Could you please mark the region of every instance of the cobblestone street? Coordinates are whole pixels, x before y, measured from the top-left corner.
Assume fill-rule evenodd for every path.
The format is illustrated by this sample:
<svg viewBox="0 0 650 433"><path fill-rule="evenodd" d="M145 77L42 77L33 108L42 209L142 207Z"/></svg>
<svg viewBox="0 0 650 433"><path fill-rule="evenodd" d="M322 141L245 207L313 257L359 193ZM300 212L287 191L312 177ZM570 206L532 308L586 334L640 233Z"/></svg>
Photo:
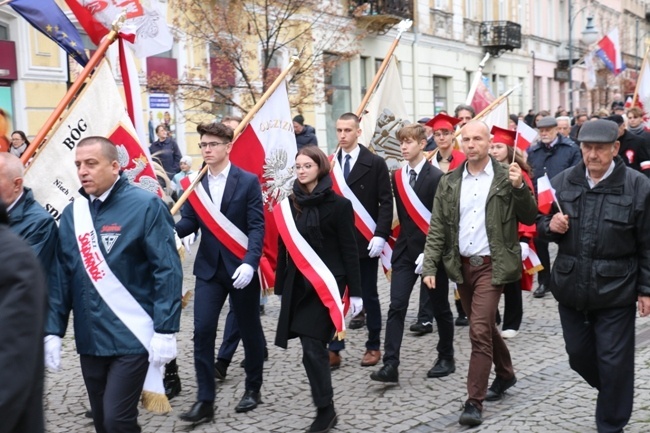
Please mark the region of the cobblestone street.
<svg viewBox="0 0 650 433"><path fill-rule="evenodd" d="M435 360L436 332L417 338L407 331L403 343L399 385L389 386L370 381L369 376L376 367L365 368L358 365L364 352L365 330L350 330L341 368L333 373L335 404L339 417L337 432L455 432L468 430L457 423L466 394L465 386L470 346L467 328L455 327L456 373L441 379L427 379L426 373ZM594 416L596 392L570 370L564 348L556 302L549 293L544 299L534 299L531 293L524 292L524 319L519 335L508 341L518 381L501 402L485 403L483 424L471 431L478 432L595 432ZM183 390L172 402L173 412L167 415L153 415L141 409L139 420L144 432L278 432L305 431L315 414L305 373L301 363L300 343L293 339L287 352L274 346L275 327L279 311L279 301L272 296L267 305L262 321L269 347L269 360L265 363L262 405L252 412L237 414L234 409L244 391L244 370L238 366L243 357L241 345L228 371L227 380L219 382L214 423L194 427L178 419L178 414L190 408L196 396L192 351L192 302L184 312L178 340L179 354L178 359ZM46 374L46 408L47 432L93 432L92 422L83 415L89 408L70 325L69 331L63 343L62 371ZM650 320L637 319L636 383L635 410L626 432L644 433L650 431ZM384 318L388 309L389 285L381 275L380 293ZM192 261L192 256L184 262L185 284L193 288ZM414 321L417 310L417 291L413 294L407 320L407 326ZM225 311L221 314L217 348L221 340Z"/></svg>

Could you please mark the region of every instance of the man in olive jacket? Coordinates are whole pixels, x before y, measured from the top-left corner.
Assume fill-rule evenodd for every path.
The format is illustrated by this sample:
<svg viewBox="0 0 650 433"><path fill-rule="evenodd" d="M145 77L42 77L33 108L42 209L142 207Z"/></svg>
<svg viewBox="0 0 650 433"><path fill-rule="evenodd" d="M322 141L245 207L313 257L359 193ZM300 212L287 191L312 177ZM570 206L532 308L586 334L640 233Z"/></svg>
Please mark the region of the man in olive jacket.
<svg viewBox="0 0 650 433"><path fill-rule="evenodd" d="M538 234L547 240L558 243L558 252L551 274L551 290L558 303L565 344L571 368L581 375L585 381L599 391L596 406L596 423L599 433L620 432L628 422L633 408L636 302L641 316L646 316L650 310L650 182L644 175L626 166L624 160L619 156L618 125L608 119L584 123L579 132L583 161L552 179L562 213L556 205L553 212L538 219Z"/></svg>
<svg viewBox="0 0 650 433"><path fill-rule="evenodd" d="M462 128L462 148L467 158L467 163L442 177L434 201L431 220L424 252L423 282L431 289L435 291L435 276L438 271L437 264L442 261L450 279L458 284L461 300L470 322L470 338L472 345L467 384L468 398L459 420L460 425L476 426L482 423L482 400L498 400L516 381L509 351L494 322L499 300L505 284L518 280L522 273L521 252L517 232L517 223L532 224L537 214L537 207L532 192L523 181L520 168L515 162L506 168L488 155L491 140L488 126L483 121L471 121ZM496 378L488 391L488 382L493 361L495 365Z"/></svg>

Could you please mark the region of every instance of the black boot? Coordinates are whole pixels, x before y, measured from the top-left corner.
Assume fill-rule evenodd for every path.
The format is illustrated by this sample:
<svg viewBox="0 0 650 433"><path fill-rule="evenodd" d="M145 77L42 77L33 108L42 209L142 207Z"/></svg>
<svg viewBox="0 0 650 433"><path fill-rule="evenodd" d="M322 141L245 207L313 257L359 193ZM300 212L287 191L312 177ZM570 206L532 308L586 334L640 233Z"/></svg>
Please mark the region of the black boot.
<svg viewBox="0 0 650 433"><path fill-rule="evenodd" d="M165 373L163 381L166 396L170 400L179 394L181 390L181 383L180 378L178 375L178 367L175 359L166 364L165 369Z"/></svg>
<svg viewBox="0 0 650 433"><path fill-rule="evenodd" d="M327 433L336 425L337 421L337 416L332 402L327 406L322 408L318 408L316 417L309 430L308 431L312 433Z"/></svg>

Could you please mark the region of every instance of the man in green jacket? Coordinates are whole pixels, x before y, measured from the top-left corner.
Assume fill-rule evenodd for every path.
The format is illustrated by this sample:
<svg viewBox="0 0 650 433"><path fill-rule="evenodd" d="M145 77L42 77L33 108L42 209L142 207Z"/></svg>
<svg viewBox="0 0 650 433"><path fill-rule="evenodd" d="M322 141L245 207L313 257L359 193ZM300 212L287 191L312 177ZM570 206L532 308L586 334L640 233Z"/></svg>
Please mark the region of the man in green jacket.
<svg viewBox="0 0 650 433"><path fill-rule="evenodd" d="M488 126L483 121L471 121L462 128L462 149L468 159L464 166L448 173L441 179L434 201L431 220L424 253L423 281L431 290L435 290L435 276L441 263L445 266L449 278L458 284L462 303L470 322L470 338L472 345L467 383L468 398L459 420L460 425L476 426L482 423L482 402L500 399L505 391L517 382L508 349L495 324L497 306L505 284L519 280L522 271L521 252L517 232L518 222L533 224L537 213L537 206L532 193L523 181L520 168L515 162L506 168L488 155L491 140ZM496 378L488 390L488 383L492 362L495 364Z"/></svg>

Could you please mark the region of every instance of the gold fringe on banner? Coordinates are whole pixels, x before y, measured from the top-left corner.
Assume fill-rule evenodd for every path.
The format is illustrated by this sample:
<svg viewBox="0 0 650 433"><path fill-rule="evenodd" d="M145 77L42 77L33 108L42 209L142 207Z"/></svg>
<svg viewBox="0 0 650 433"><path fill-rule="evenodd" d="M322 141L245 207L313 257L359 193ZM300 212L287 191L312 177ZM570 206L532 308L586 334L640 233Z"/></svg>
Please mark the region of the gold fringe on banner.
<svg viewBox="0 0 650 433"><path fill-rule="evenodd" d="M166 414L171 412L172 408L165 394L161 394L148 391L143 391L141 398L142 403L145 409L151 412L158 414Z"/></svg>

